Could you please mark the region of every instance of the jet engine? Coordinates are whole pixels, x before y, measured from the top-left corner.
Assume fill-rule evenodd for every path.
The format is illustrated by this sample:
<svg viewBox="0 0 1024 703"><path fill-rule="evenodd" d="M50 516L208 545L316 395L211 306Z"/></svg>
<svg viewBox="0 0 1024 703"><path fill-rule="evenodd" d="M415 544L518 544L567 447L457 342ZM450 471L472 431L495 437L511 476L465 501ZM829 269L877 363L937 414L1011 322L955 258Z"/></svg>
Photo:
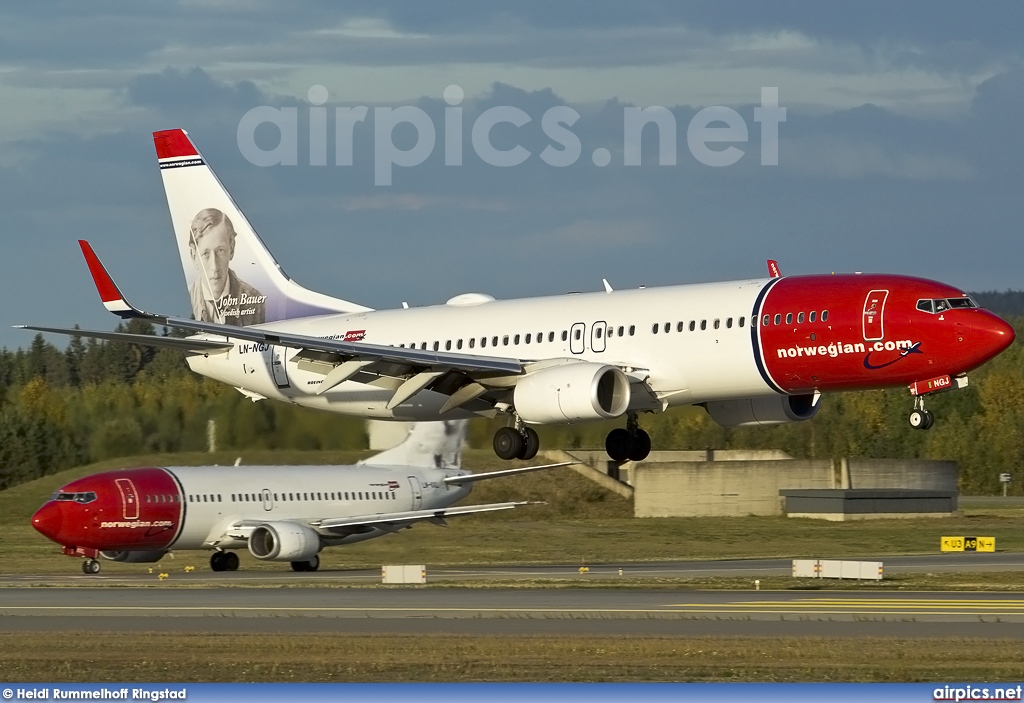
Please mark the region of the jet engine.
<svg viewBox="0 0 1024 703"><path fill-rule="evenodd" d="M808 420L814 417L820 408L820 393L802 395L759 397L736 400L707 402L705 406L708 413L718 424L728 428L771 425Z"/></svg>
<svg viewBox="0 0 1024 703"><path fill-rule="evenodd" d="M579 362L544 369L527 375L518 381L514 391L514 407L523 421L536 424L555 424L608 419L618 417L626 411L630 401L630 382L624 372L613 366L595 363Z"/></svg>
<svg viewBox="0 0 1024 703"><path fill-rule="evenodd" d="M320 537L315 531L303 525L289 522L269 522L255 527L248 540L248 548L251 554L258 559L265 560L294 561L311 561L321 549Z"/></svg>
<svg viewBox="0 0 1024 703"><path fill-rule="evenodd" d="M161 560L168 552L158 550L156 551L100 551L102 558L118 562L137 563L153 563Z"/></svg>

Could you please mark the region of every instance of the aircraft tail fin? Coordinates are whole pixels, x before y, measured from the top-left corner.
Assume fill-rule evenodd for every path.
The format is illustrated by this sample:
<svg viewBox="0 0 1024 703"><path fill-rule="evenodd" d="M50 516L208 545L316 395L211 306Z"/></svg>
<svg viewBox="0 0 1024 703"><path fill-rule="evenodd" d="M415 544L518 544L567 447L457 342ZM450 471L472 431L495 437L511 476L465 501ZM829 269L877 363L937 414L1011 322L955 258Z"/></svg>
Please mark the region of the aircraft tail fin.
<svg viewBox="0 0 1024 703"><path fill-rule="evenodd" d="M461 454L467 431L468 421L464 420L413 423L405 440L394 447L359 462L366 465L410 466L432 468L461 468Z"/></svg>
<svg viewBox="0 0 1024 703"><path fill-rule="evenodd" d="M196 320L241 326L321 314L360 312L369 308L308 290L291 280L280 267L183 129L154 132L153 137L178 248Z"/></svg>

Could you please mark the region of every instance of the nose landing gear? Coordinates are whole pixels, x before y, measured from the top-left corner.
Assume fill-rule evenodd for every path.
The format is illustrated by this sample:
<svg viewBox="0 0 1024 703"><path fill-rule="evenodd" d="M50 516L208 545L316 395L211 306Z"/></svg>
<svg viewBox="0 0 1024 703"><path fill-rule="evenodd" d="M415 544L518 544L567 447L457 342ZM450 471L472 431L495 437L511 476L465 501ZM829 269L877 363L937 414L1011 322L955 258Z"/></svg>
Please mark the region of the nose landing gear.
<svg viewBox="0 0 1024 703"><path fill-rule="evenodd" d="M606 450L611 460L620 463L627 461L641 461L647 458L651 450L651 440L649 435L639 427L637 413L631 411L627 416L627 427L614 429L608 435L606 439Z"/></svg>
<svg viewBox="0 0 1024 703"><path fill-rule="evenodd" d="M911 428L925 430L931 428L934 422L934 417L932 413L924 408L924 396L915 396L914 401L914 409L910 414L908 420Z"/></svg>
<svg viewBox="0 0 1024 703"><path fill-rule="evenodd" d="M101 569L101 563L94 559L87 559L82 562L82 570L85 575L94 575L100 573Z"/></svg>

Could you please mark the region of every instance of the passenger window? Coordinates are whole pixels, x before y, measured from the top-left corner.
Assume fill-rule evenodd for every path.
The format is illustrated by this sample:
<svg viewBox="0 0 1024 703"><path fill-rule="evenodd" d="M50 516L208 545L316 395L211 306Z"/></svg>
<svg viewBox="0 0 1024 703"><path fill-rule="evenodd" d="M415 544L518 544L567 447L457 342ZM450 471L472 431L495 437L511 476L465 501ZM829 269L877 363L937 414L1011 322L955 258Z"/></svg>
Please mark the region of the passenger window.
<svg viewBox="0 0 1024 703"><path fill-rule="evenodd" d="M701 321L700 325L700 329L703 331L707 329L707 321L706 319Z"/></svg>
<svg viewBox="0 0 1024 703"><path fill-rule="evenodd" d="M421 347L422 350L426 350L427 348L427 344L426 342L422 342Z"/></svg>
<svg viewBox="0 0 1024 703"><path fill-rule="evenodd" d="M554 340L554 332L549 332L548 335L548 340L549 342L553 342Z"/></svg>
<svg viewBox="0 0 1024 703"><path fill-rule="evenodd" d="M656 335L659 331L659 324L655 323L652 328L652 333Z"/></svg>
<svg viewBox="0 0 1024 703"><path fill-rule="evenodd" d="M762 319L762 326L768 326L770 323L770 316L768 315L764 315Z"/></svg>
<svg viewBox="0 0 1024 703"><path fill-rule="evenodd" d="M518 334L514 336L514 344L517 345L520 343L520 335Z"/></svg>
<svg viewBox="0 0 1024 703"><path fill-rule="evenodd" d="M623 326L619 326L618 329L618 336L622 337L623 335L624 337L624 328Z"/></svg>
<svg viewBox="0 0 1024 703"><path fill-rule="evenodd" d="M492 339L492 346L497 346L498 344L498 338L497 336L493 336Z"/></svg>
<svg viewBox="0 0 1024 703"><path fill-rule="evenodd" d="M527 333L524 340L526 344L530 344L531 343L532 335L531 333Z"/></svg>
<svg viewBox="0 0 1024 703"><path fill-rule="evenodd" d="M745 325L745 317L741 316L738 321L738 326L742 329Z"/></svg>
<svg viewBox="0 0 1024 703"><path fill-rule="evenodd" d="M688 327L691 332L695 331L696 327L696 321L692 320L691 320Z"/></svg>
<svg viewBox="0 0 1024 703"><path fill-rule="evenodd" d="M733 318L729 317L731 318L727 318L726 323L726 327L728 328L732 328L733 324Z"/></svg>
<svg viewBox="0 0 1024 703"><path fill-rule="evenodd" d="M577 340L581 340L581 331L580 329L576 329L574 334L574 338Z"/></svg>
<svg viewBox="0 0 1024 703"><path fill-rule="evenodd" d="M684 322L680 321L677 325L677 332L683 332L684 330Z"/></svg>
<svg viewBox="0 0 1024 703"><path fill-rule="evenodd" d="M503 344L504 346L508 346L509 342L509 337L510 336L507 335L503 336Z"/></svg>
<svg viewBox="0 0 1024 703"><path fill-rule="evenodd" d="M567 341L568 337L568 335L567 331L563 330L561 336L562 342Z"/></svg>
<svg viewBox="0 0 1024 703"><path fill-rule="evenodd" d="M664 332L666 333L670 332L671 327L671 323L666 322L665 324L664 322Z"/></svg>
<svg viewBox="0 0 1024 703"><path fill-rule="evenodd" d="M445 344L445 347L447 351L450 351L452 345L451 340L447 340Z"/></svg>
<svg viewBox="0 0 1024 703"><path fill-rule="evenodd" d="M603 334L603 327L601 328L597 328L596 333L597 338L602 338Z"/></svg>
<svg viewBox="0 0 1024 703"><path fill-rule="evenodd" d="M434 341L433 344L433 349L434 351L438 351L439 349L439 343L438 341Z"/></svg>
<svg viewBox="0 0 1024 703"><path fill-rule="evenodd" d="M457 349L461 350L463 347L463 340L461 339L460 338L457 342Z"/></svg>
<svg viewBox="0 0 1024 703"><path fill-rule="evenodd" d="M635 332L635 326L633 325L632 324L629 328L629 336L634 336Z"/></svg>
<svg viewBox="0 0 1024 703"><path fill-rule="evenodd" d="M801 312L797 314L797 320L798 324L802 324L804 321L804 314L805 313Z"/></svg>
<svg viewBox="0 0 1024 703"><path fill-rule="evenodd" d="M791 313L787 313L786 318L786 323L787 325L791 325L793 320L793 314Z"/></svg>
<svg viewBox="0 0 1024 703"><path fill-rule="evenodd" d="M813 324L816 320L816 311L811 311L809 314L809 322Z"/></svg>
<svg viewBox="0 0 1024 703"><path fill-rule="evenodd" d="M824 310L821 314L821 321L824 322L828 320L829 313L828 310Z"/></svg>
<svg viewBox="0 0 1024 703"><path fill-rule="evenodd" d="M775 314L774 319L773 321L776 326L781 324L781 314Z"/></svg>
<svg viewBox="0 0 1024 703"><path fill-rule="evenodd" d="M720 319L716 318L713 323L714 330L715 329L719 329L720 327Z"/></svg>

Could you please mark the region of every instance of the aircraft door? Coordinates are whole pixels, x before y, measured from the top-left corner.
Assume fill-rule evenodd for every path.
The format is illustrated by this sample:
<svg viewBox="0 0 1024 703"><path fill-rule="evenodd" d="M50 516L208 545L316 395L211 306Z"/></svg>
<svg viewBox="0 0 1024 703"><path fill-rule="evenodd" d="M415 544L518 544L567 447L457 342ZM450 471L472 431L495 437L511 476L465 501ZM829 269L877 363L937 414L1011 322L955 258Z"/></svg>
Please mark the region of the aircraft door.
<svg viewBox="0 0 1024 703"><path fill-rule="evenodd" d="M266 358L276 385L280 389L288 388L290 385L287 373L286 365L287 357L287 348L282 346L272 345L266 353Z"/></svg>
<svg viewBox="0 0 1024 703"><path fill-rule="evenodd" d="M883 339L884 335L883 319L884 307L889 291L885 290L875 290L869 292L865 300L863 314L863 336L865 341L875 341Z"/></svg>
<svg viewBox="0 0 1024 703"><path fill-rule="evenodd" d="M264 511L270 511L274 508L273 496L272 492L266 488L261 491L261 495Z"/></svg>
<svg viewBox="0 0 1024 703"><path fill-rule="evenodd" d="M599 321L592 324L591 335L591 350L598 353L604 352L606 348L606 336L608 328L606 321Z"/></svg>
<svg viewBox="0 0 1024 703"><path fill-rule="evenodd" d="M122 500L123 520L137 520L139 517L139 502L138 495L133 482L129 479L125 478L117 478L115 483L121 495Z"/></svg>
<svg viewBox="0 0 1024 703"><path fill-rule="evenodd" d="M412 505L411 510L420 510L422 503L422 488L419 479L415 476L407 476L412 490Z"/></svg>
<svg viewBox="0 0 1024 703"><path fill-rule="evenodd" d="M582 354L585 350L586 339L585 341L586 324L582 322L573 323L569 334L570 340L570 351L574 354Z"/></svg>

